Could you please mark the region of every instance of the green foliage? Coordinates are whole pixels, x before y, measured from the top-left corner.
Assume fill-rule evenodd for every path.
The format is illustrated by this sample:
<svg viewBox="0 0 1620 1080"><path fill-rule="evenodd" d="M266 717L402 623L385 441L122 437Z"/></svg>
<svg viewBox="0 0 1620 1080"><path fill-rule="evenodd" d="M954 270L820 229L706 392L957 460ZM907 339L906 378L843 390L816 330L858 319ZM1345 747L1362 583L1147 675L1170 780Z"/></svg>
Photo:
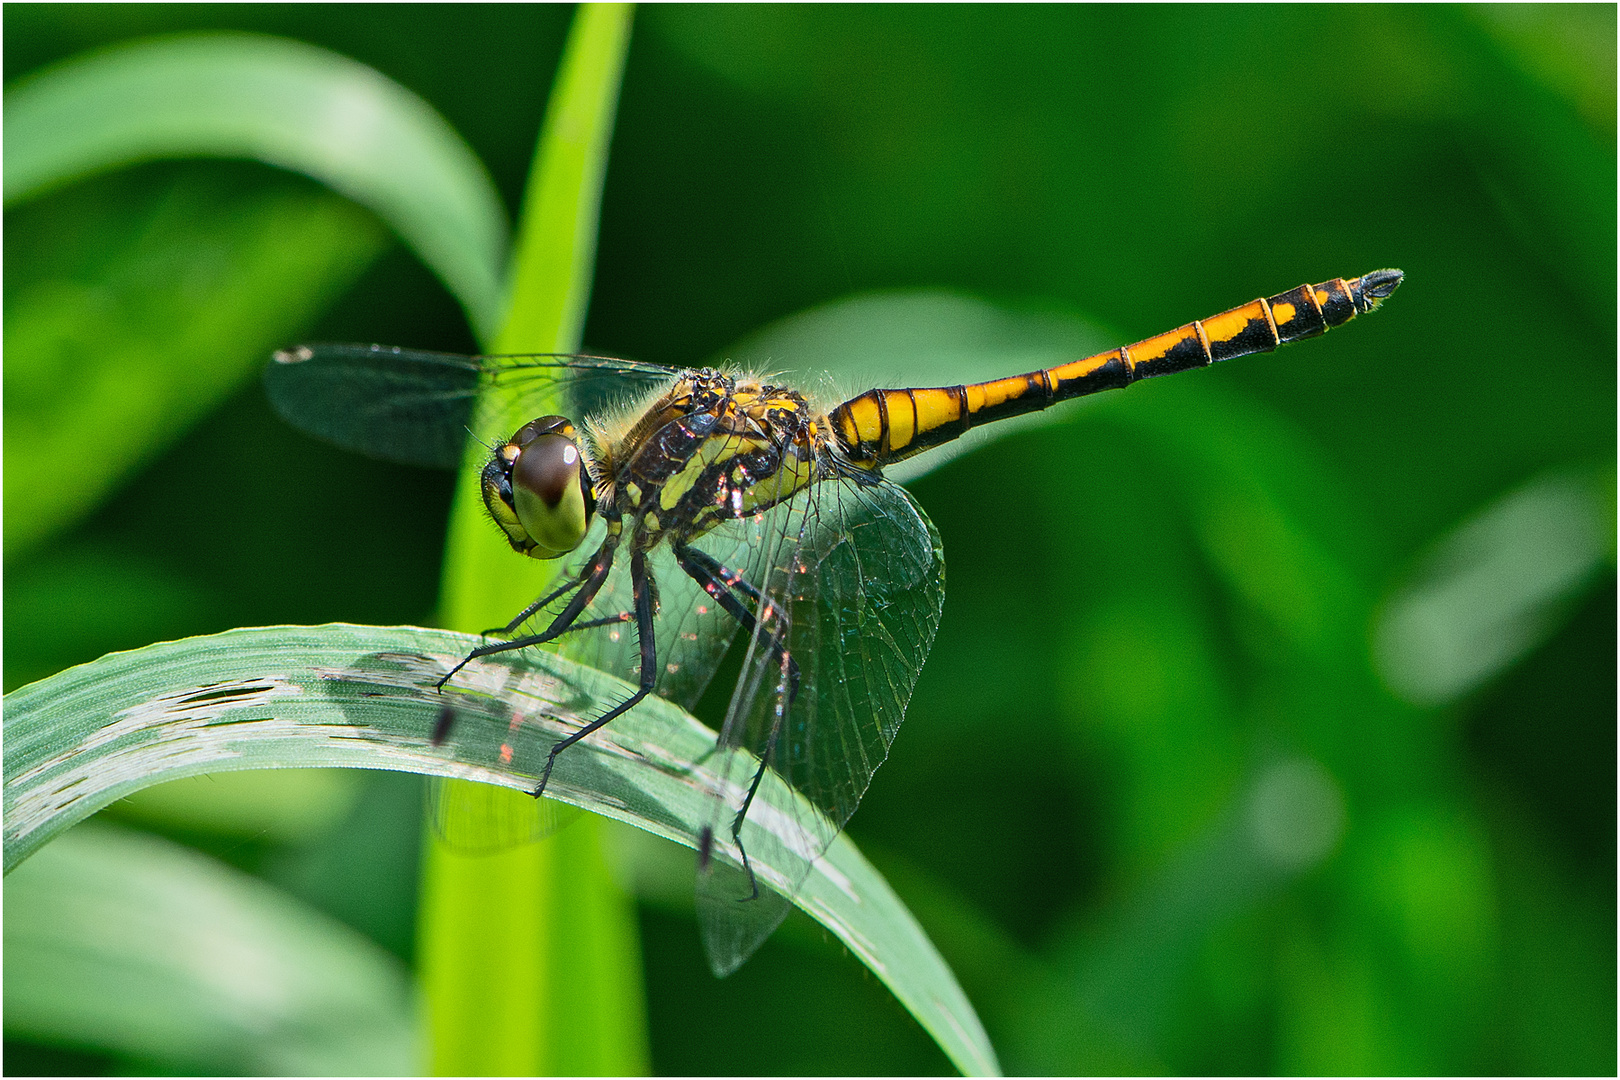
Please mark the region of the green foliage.
<svg viewBox="0 0 1620 1080"><path fill-rule="evenodd" d="M6 882L5 976L8 1034L115 1049L168 1071L284 1075L407 1074L417 1071L410 982L404 964L365 936L260 880L158 836L98 823L66 834Z"/></svg>
<svg viewBox="0 0 1620 1080"><path fill-rule="evenodd" d="M1615 1067L1614 733L1615 67L1614 8L1260 7L876 8L654 7L638 15L601 203L597 270L582 339L590 349L679 364L731 357L769 369L836 370L832 391L990 376L1142 337L1304 281L1398 265L1408 281L1385 309L1317 341L1073 405L916 478L911 489L942 531L949 569L945 618L901 735L850 830L951 963L1010 1072L1607 1073ZM314 337L472 351L495 324L468 320L424 245L382 253L384 211L262 166L191 160L106 172L7 207L7 686L153 640L263 623L430 621L450 491L435 479L322 450L279 428L252 388L229 395L268 348ZM653 838L572 839L588 818L554 838L606 863L636 898L651 1066L665 1073L935 1073L950 1066L910 1017L809 921L792 921L736 976L716 984L702 968L680 850ZM24 77L89 50L172 31L247 31L315 42L410 87L461 132L527 226L530 153L571 13L539 7L370 9L331 7L39 7L7 9L6 70ZM419 827L394 777L353 774L354 791L294 794L328 808L295 821L220 783L218 832L183 797L108 810L227 860L300 903L335 915L423 970L411 934ZM110 1052L82 1030L10 1027L11 1069L179 1068L178 1059L42 1057L46 1043ZM7 90L10 188L20 82ZM546 325L571 326L584 308L555 305Z"/></svg>
<svg viewBox="0 0 1620 1080"><path fill-rule="evenodd" d="M431 646L420 631L366 636L341 629L243 631L115 655L28 686L8 698L7 870L90 812L163 779L228 768L305 768L339 764L416 769L463 783L497 758L497 746L459 739L463 760L419 761L424 734L432 730L443 698L394 685L400 652ZM593 826L541 847L468 859L430 840L422 905L422 962L431 1064L436 1073L624 1073L646 1069L635 944L625 899L608 874ZM78 172L201 148L284 163L313 148L307 170L336 186L370 190L408 236L413 206L390 206L399 162L348 147L327 157L349 111L381 113L385 120L358 134L399 142L402 115L431 133L444 127L418 100L364 70L293 44L249 39L183 38L62 66L24 90L17 127L26 146L15 189L25 194ZM509 350L575 349L590 282L599 193L629 25L628 8L583 8L540 141L502 344ZM994 1057L956 984L905 910L846 842L824 865L828 884L807 886L800 901L874 966L955 1059L974 1072L994 1071ZM682 748L658 736L629 750L629 762L678 761L669 790L687 809L650 803L645 779L596 777L581 788L585 805L696 847L695 824L671 832L670 823L701 817L699 788L689 783L712 738L700 725L675 723L692 744ZM524 603L531 590L508 575L471 573L468 566L495 565L502 545L476 542L477 498L469 497L453 549L446 607L453 622L477 625L480 609L509 610ZM138 1057L162 1056L162 1038L89 1013L52 1025L48 1003L31 1033L108 1046ZM537 697L524 711L578 717L575 697L598 711L612 696L548 672L545 687L568 687L571 697ZM500 756L524 771L503 781L523 789L539 771L530 754L501 743ZM78 146L47 146L51 129L80 115ZM276 1060L276 1048L249 1044L218 1061ZM778 784L759 793L761 807L797 796ZM435 148L454 165L462 145L451 136ZM513 742L502 715L493 715L486 732ZM24 981L48 979L48 964L18 969ZM558 797L575 788L564 769L552 781ZM165 112L164 103L195 98L207 104ZM462 700L463 726L480 711L477 703ZM197 1053L176 1048L175 1060L194 1065ZM456 657L419 660L448 671ZM473 453L466 474L475 483L479 462ZM185 1008L183 984L170 1005ZM356 106L355 83L370 91ZM446 253L427 243L424 258ZM530 930L515 942L510 925Z"/></svg>
<svg viewBox="0 0 1620 1080"><path fill-rule="evenodd" d="M228 770L340 767L409 770L441 777L476 778L524 790L561 729L532 723L513 732L506 721L510 708L575 727L628 690L611 677L549 655L471 675L472 690L450 693L463 729L447 748L431 747L427 737L446 698L422 687L421 671L448 671L478 639L441 631L341 626L239 630L105 656L24 688L7 697L4 860L8 872L80 820L127 795L167 780ZM846 837L819 861L800 903L869 964L965 1071L994 1072L994 1057L960 988L902 904ZM615 727L612 753L589 747L560 759L549 788L554 797L693 847L708 810L705 776L713 734L672 706L657 699ZM160 1008L133 986L86 997L52 980L50 961L29 957L12 970L19 1001L29 1002L27 1033L95 1044L98 1016L109 1025L100 1044L161 1061ZM146 889L185 896L197 875L231 877L225 869L208 870L199 857L110 855L102 867L87 838L58 874L103 875L133 888L120 859L148 858ZM70 924L52 918L48 899L70 886L39 884L9 925L25 944L32 936L71 946L95 917L87 912ZM138 939L123 947L170 955L177 970L167 976L173 1008L186 1008L185 995L206 993L185 966L210 964L202 936L168 946ZM469 878L486 889L498 888L511 864L467 860L429 888L452 894ZM554 1032L544 1054L602 1066L628 1054ZM457 1041L495 1033L472 1021L464 1031L441 1019L430 1032L452 1045L431 1047L434 1062L491 1052L457 1048ZM260 1040L242 1029L219 1054L266 1062L282 1051L276 1031ZM80 881L86 902L150 913L175 906L160 895L109 896ZM792 822L794 791L777 780L760 788L757 804ZM575 945L577 961L563 975L602 967L604 949ZM631 1019L599 1020L595 1038L636 1038ZM118 1001L140 1003L139 1034L120 1028ZM383 990L373 987L332 992L371 1005ZM470 948L479 942L453 924L434 928ZM94 961L80 958L72 968L82 983L95 981ZM302 938L273 952L301 955L319 946ZM83 1011L60 1017L51 1001L78 1000ZM378 1039L377 1024L353 1021L358 1039ZM217 1020L205 1015L174 1018L204 1031ZM224 1068L247 1068L240 1059L224 1056L204 1062ZM253 933L224 914L221 934ZM286 898L256 902L279 904L295 922L298 905ZM137 931L123 925L102 932L113 942ZM195 1050L176 1049L176 1061L196 1068ZM750 821L755 850L768 850L760 826ZM491 768L507 747L512 769ZM274 892L250 878L240 889ZM106 947L80 942L87 958ZM758 859L761 874L785 873ZM571 876L560 880L577 893L583 885ZM162 858L181 859L166 875ZM429 978L426 993L444 992ZM304 910L315 927L325 920Z"/></svg>
<svg viewBox="0 0 1620 1080"><path fill-rule="evenodd" d="M607 870L596 821L589 819L553 842L473 857L462 856L436 838L427 839L418 932L434 1074L628 1074L648 1071L645 1024L633 907ZM497 329L488 328L479 336L496 352L575 352L593 278L597 214L631 21L626 5L581 6L559 65L527 185L509 272L510 298ZM478 483L484 448L471 439L454 498L439 614L445 625L472 632L504 623L544 589L557 567L538 563L515 569L509 548L486 525ZM516 814L539 814L533 799L502 793ZM501 426L513 430L528 418L506 417Z"/></svg>
<svg viewBox="0 0 1620 1080"><path fill-rule="evenodd" d="M473 326L489 330L500 317L504 284L500 276L506 236L505 215L485 170L456 132L424 101L362 64L300 42L222 33L133 43L69 61L31 76L7 94L5 200L8 207L94 173L144 161L199 156L247 158L306 174L372 210L405 240L461 301Z"/></svg>

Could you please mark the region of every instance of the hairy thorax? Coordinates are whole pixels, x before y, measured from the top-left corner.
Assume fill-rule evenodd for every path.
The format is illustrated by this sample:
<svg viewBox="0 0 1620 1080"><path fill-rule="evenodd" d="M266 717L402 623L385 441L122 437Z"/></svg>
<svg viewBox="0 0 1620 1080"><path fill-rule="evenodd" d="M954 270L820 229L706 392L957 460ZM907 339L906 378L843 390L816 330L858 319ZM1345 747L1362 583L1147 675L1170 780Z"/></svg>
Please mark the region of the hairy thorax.
<svg viewBox="0 0 1620 1080"><path fill-rule="evenodd" d="M611 517L639 522L638 544L649 548L665 536L684 542L705 534L723 522L759 514L830 474L834 465L828 420L797 391L764 383L758 378L705 369L682 376L638 415L622 433L606 429L595 432L599 495Z"/></svg>

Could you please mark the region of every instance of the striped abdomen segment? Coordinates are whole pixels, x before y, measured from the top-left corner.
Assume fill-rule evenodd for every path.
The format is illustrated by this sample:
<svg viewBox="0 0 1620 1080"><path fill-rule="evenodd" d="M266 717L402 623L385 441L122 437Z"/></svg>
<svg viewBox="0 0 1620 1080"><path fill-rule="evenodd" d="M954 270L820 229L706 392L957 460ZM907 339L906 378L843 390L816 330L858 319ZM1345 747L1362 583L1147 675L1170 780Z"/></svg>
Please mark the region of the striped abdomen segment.
<svg viewBox="0 0 1620 1080"><path fill-rule="evenodd" d="M1319 335L1377 307L1402 282L1401 270L1378 270L1358 278L1304 286L1248 304L1143 341L1060 366L976 384L936 388L872 389L842 404L831 413L832 427L851 463L874 469L955 439L981 424L1044 409L1057 402L1127 385L1139 379L1176 372L1251 353L1267 351L1296 340Z"/></svg>

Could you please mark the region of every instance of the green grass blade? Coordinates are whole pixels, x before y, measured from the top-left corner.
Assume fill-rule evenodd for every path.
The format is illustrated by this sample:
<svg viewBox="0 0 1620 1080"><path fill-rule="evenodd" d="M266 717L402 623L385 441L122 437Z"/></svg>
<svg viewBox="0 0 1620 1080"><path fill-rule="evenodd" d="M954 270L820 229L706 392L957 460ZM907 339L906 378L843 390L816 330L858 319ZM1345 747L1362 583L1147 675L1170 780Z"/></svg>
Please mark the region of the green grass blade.
<svg viewBox="0 0 1620 1080"><path fill-rule="evenodd" d="M630 37L632 6L624 4L590 4L581 8L551 96L525 196L513 254L510 302L504 326L494 342L495 353L577 350L591 292L600 204L623 69Z"/></svg>
<svg viewBox="0 0 1620 1080"><path fill-rule="evenodd" d="M55 835L110 803L151 785L187 776L247 769L351 767L476 779L523 792L532 787L557 728L573 725L625 691L621 681L550 654L530 651L513 663L475 662L443 693L434 685L479 639L451 631L329 624L239 629L113 653L20 688L4 698L5 866L8 871ZM632 780L650 761L691 762L712 746L713 734L672 706L657 700L616 728L611 748L590 747L575 764L559 759L556 794L567 801L682 841L703 807L684 781L662 783L659 769L639 788ZM461 717L444 746L432 746L429 737L446 703ZM528 719L511 731L514 710ZM502 764L501 746L510 747L510 764Z"/></svg>
<svg viewBox="0 0 1620 1080"><path fill-rule="evenodd" d="M345 767L403 770L432 776L474 778L520 791L531 786L556 735L628 692L625 683L558 657L532 650L511 662L477 662L443 695L433 682L477 641L449 631L336 625L241 629L109 655L16 690L4 699L4 851L7 871L74 824L129 793L184 776L243 769ZM654 698L559 759L549 790L563 801L694 848L697 830L707 821L713 733L670 704ZM903 905L842 836L816 865L797 898L801 907L845 942L898 996L966 1073L994 1072L994 1053L956 981ZM570 984L569 994L520 995L559 1027L606 1033L606 1022L585 1016L589 994L611 984L612 968L599 962L583 971L603 982ZM772 847L762 831L798 820L797 793L770 776L757 795L760 809L744 826L751 851ZM554 868L548 886L562 903L584 901L599 885L565 879ZM602 1052L578 1043L546 1051L563 1066L601 1064ZM444 701L452 702L461 718L446 746L432 747L429 737ZM522 931L531 911L493 911L498 930ZM785 873L760 861L755 867L768 881ZM558 838L577 834L593 820L588 815ZM502 745L510 747L510 765L502 765Z"/></svg>
<svg viewBox="0 0 1620 1080"><path fill-rule="evenodd" d="M650 1069L634 907L605 871L597 822L588 818L546 842L475 857L456 854L433 837L426 844L418 936L433 1051L432 1070L441 1074L643 1073ZM584 5L579 9L555 80L525 197L511 272L511 299L503 329L483 342L495 352L577 350L593 274L598 212L632 12L625 5ZM448 538L441 617L447 625L471 631L504 623L539 592L556 567L519 558L488 527L478 495L476 455L463 470ZM510 430L532 417L505 417Z"/></svg>
<svg viewBox="0 0 1620 1080"><path fill-rule="evenodd" d="M1573 600L1582 594L1615 551L1614 470L1565 468L1545 473L1500 496L1433 543L1432 549L1380 611L1374 633L1374 657L1380 674L1398 698L1422 708L1447 705L1498 676L1560 629Z"/></svg>
<svg viewBox="0 0 1620 1080"><path fill-rule="evenodd" d="M7 215L8 270L5 330L5 546L8 559L34 547L86 515L261 368L269 351L306 327L383 252L388 239L373 217L340 196L280 177L243 187L193 169L133 186L94 183ZM65 481L61 450L96 432L117 432L118 451Z"/></svg>
<svg viewBox="0 0 1620 1080"><path fill-rule="evenodd" d="M196 851L151 835L91 822L62 837L5 882L6 1034L49 1043L95 1048L157 1068L226 1075L409 1075L418 1071L410 976L403 963L367 938L272 886Z"/></svg>
<svg viewBox="0 0 1620 1080"><path fill-rule="evenodd" d="M4 189L7 206L107 169L158 159L199 156L243 157L308 174L375 212L397 232L461 302L473 326L487 336L498 324L504 299L505 215L488 173L462 140L426 102L367 66L325 50L290 40L243 34L201 34L135 42L60 63L9 89L6 99Z"/></svg>

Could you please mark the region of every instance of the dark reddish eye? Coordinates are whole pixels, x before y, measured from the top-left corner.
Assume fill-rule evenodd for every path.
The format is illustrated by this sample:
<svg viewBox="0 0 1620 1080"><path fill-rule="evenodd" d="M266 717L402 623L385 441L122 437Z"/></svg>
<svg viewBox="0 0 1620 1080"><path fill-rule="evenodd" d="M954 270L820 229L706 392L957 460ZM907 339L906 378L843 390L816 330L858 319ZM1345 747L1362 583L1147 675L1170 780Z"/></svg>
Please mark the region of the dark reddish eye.
<svg viewBox="0 0 1620 1080"><path fill-rule="evenodd" d="M515 521L532 546L520 548L535 558L553 558L574 550L581 543L590 526L595 507L587 468L570 423L559 417L545 417L524 426L505 449L518 448L508 472Z"/></svg>
<svg viewBox="0 0 1620 1080"><path fill-rule="evenodd" d="M515 490L522 490L538 497L548 510L553 510L580 482L581 457L577 446L572 440L558 434L540 434L525 446L512 468L512 483Z"/></svg>

